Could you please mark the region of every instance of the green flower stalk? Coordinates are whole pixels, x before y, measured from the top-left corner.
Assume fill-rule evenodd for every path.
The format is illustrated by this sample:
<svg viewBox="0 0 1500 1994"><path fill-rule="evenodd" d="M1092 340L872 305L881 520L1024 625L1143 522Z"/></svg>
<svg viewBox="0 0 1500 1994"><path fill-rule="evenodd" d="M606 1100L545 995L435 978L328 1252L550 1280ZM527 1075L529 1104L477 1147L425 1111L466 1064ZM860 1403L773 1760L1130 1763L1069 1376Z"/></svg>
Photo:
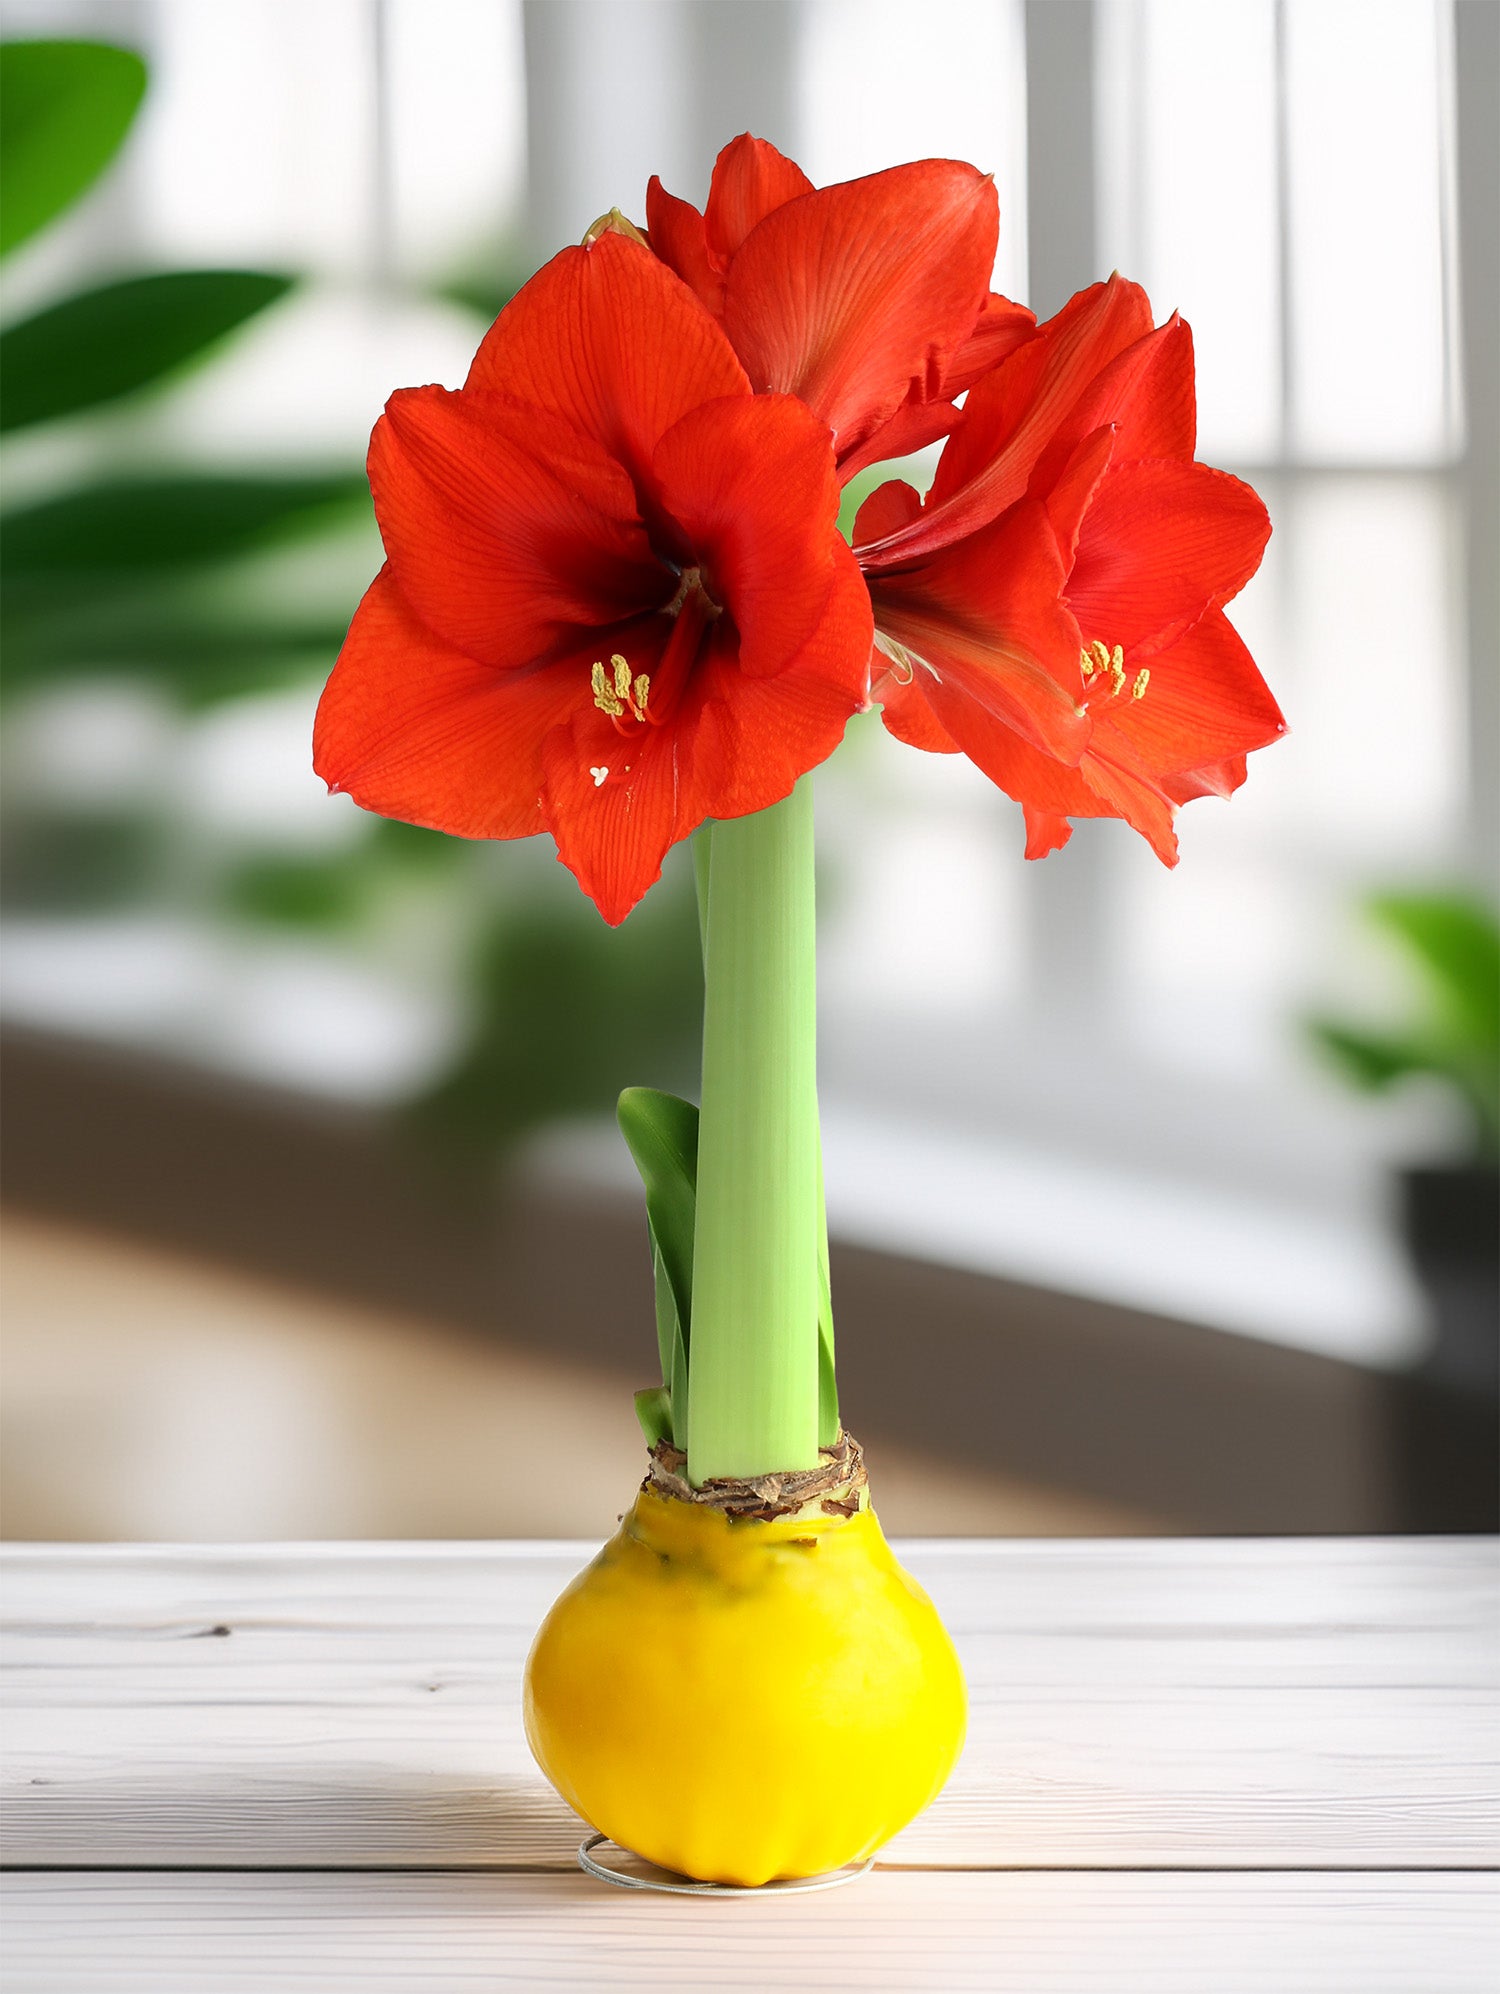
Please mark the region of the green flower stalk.
<svg viewBox="0 0 1500 1994"><path fill-rule="evenodd" d="M815 913L812 786L805 777L785 801L754 815L714 824L710 846L705 929L705 1002L689 1382L689 1478L694 1482L812 1468L818 1463L821 1180L816 1084Z"/></svg>

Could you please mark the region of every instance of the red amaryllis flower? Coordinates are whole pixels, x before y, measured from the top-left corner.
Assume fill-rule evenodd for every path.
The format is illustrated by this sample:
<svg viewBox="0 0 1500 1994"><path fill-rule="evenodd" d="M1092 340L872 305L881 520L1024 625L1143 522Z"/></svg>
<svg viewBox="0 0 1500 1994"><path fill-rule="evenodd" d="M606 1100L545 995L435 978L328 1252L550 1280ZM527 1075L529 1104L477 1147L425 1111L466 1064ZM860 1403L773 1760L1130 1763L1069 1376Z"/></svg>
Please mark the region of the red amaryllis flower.
<svg viewBox="0 0 1500 1994"><path fill-rule="evenodd" d="M1000 219L993 181L958 161L926 160L821 190L772 146L746 134L719 154L704 213L649 182L647 214L650 244L718 317L757 390L794 393L830 425L844 479L873 461L915 450L946 434L954 419L953 399L1034 329L1033 314L988 291Z"/></svg>
<svg viewBox="0 0 1500 1994"><path fill-rule="evenodd" d="M427 387L396 393L373 434L368 469L388 562L361 603L318 710L314 744L317 772L368 809L463 836L507 839L550 830L562 858L609 922L619 922L658 876L665 851L707 817L738 817L776 802L838 743L849 715L865 702L871 637L869 601L852 556L836 530L838 491L827 426L791 395L756 395L718 324L643 244L610 226L583 247L563 251L518 294L486 336L462 392Z"/></svg>
<svg viewBox="0 0 1500 1994"><path fill-rule="evenodd" d="M1230 793L1245 777L1245 756L1285 731L1279 709L1222 609L1257 569L1270 528L1263 505L1246 484L1196 462L1192 336L1179 318L1153 330L1147 297L1117 277L1083 293L973 387L925 502L906 484L886 484L860 510L854 542L874 599L878 644L891 666L875 689L892 733L924 749L964 752L1025 809L1030 857L1065 843L1073 816L1120 816L1143 834L1166 863L1176 863L1175 806L1198 795Z"/></svg>

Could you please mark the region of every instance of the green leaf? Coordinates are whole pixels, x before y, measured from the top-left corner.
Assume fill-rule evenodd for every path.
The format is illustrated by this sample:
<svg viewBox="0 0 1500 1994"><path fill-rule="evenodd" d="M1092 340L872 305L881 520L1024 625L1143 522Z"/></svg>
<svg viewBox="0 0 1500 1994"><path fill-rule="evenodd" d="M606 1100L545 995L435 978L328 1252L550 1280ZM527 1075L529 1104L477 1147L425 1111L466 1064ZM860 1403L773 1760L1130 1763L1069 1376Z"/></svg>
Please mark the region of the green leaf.
<svg viewBox="0 0 1500 1994"><path fill-rule="evenodd" d="M488 1151L561 1114L587 1114L642 1074L667 1088L684 1086L693 1072L702 1014L696 935L682 856L669 856L663 879L618 929L606 926L569 876L537 851L535 883L514 901L498 905L477 936L465 983L474 1029L461 1058L412 1111L436 1138ZM521 884L524 859L517 852L505 868Z"/></svg>
<svg viewBox="0 0 1500 1994"><path fill-rule="evenodd" d="M436 297L458 305L473 312L487 324L491 324L510 301L519 287L519 281L478 276L457 278L439 285L433 293Z"/></svg>
<svg viewBox="0 0 1500 1994"><path fill-rule="evenodd" d="M1493 911L1479 899L1457 894L1391 894L1376 895L1368 904L1372 918L1403 945L1425 973L1452 1029L1486 1048L1500 1047L1500 926Z"/></svg>
<svg viewBox="0 0 1500 1994"><path fill-rule="evenodd" d="M673 1438L671 1398L665 1387L652 1387L637 1391L634 1395L635 1411L648 1446L654 1447L663 1440L671 1442Z"/></svg>
<svg viewBox="0 0 1500 1994"><path fill-rule="evenodd" d="M1412 1075L1446 1071L1446 1065L1428 1042L1411 1035L1379 1033L1342 1025L1329 1020L1312 1019L1309 1026L1315 1041L1352 1084L1368 1091L1379 1091L1398 1080Z"/></svg>
<svg viewBox="0 0 1500 1994"><path fill-rule="evenodd" d="M245 861L227 876L223 890L228 910L245 921L270 926L313 930L350 924L364 909L369 882L362 850L329 859L261 857Z"/></svg>
<svg viewBox="0 0 1500 1994"><path fill-rule="evenodd" d="M239 269L157 273L114 283L66 299L0 333L0 431L8 431L93 408L148 385L194 359L291 289L292 277Z"/></svg>
<svg viewBox="0 0 1500 1994"><path fill-rule="evenodd" d="M824 1197L822 1153L820 1140L818 1167L819 1224L818 1229L818 1286L819 1448L832 1448L837 1442L841 1428L836 1377L834 1330L826 1207Z"/></svg>
<svg viewBox="0 0 1500 1994"><path fill-rule="evenodd" d="M282 540L325 522L328 513L369 504L367 486L362 473L243 476L190 475L108 480L5 514L0 520L0 561L8 588L65 575L70 578L165 570L222 559Z"/></svg>
<svg viewBox="0 0 1500 1994"><path fill-rule="evenodd" d="M147 69L138 54L106 44L86 41L15 41L0 46L0 256L9 252L77 200L111 161L128 131L145 90Z"/></svg>
<svg viewBox="0 0 1500 1994"><path fill-rule="evenodd" d="M687 1371L689 1364L698 1130L698 1108L674 1096L648 1088L628 1088L619 1096L617 1119L645 1187L656 1283L658 1341L663 1378L671 1395L675 1444L686 1451Z"/></svg>

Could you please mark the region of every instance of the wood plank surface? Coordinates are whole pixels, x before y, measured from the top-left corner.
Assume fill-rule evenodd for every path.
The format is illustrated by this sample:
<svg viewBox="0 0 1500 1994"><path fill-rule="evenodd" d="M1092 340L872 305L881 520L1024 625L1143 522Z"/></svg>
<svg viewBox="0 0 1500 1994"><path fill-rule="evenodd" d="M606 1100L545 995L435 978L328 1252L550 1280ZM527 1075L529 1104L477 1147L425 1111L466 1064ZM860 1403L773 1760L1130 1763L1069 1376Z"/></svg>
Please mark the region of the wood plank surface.
<svg viewBox="0 0 1500 1994"><path fill-rule="evenodd" d="M1500 1920L1492 1878L1467 1874L1378 1875L879 1872L830 1895L711 1901L626 1896L574 1875L176 1875L172 1874L14 1875L4 1885L6 1950L12 1994L453 1994L474 1989L620 1990L806 1990L815 1986L959 1994L1391 1994L1493 1994Z"/></svg>
<svg viewBox="0 0 1500 1994"><path fill-rule="evenodd" d="M903 1554L949 1620L970 1677L970 1745L948 1792L883 1855L885 1865L953 1868L1453 1868L1494 1862L1500 1837L1496 1550L1492 1540L913 1543ZM547 1604L588 1555L586 1546L397 1546L17 1549L5 1557L6 1859L38 1866L571 1869L581 1826L540 1779L521 1736L517 1684L527 1644Z"/></svg>

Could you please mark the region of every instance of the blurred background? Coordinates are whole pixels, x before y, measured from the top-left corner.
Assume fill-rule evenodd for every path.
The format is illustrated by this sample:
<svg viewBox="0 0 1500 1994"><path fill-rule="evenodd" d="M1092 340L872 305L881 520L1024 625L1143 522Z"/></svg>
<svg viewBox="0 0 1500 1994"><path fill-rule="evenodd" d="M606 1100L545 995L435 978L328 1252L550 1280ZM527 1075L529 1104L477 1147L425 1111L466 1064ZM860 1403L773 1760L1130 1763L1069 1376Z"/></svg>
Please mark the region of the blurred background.
<svg viewBox="0 0 1500 1994"><path fill-rule="evenodd" d="M1495 0L4 0L4 40L108 43L111 49L3 51L3 744L4 1368L0 1529L30 1538L596 1535L610 1528L641 1465L629 1390L654 1379L650 1276L641 1203L609 1111L627 1081L692 1090L699 997L690 885L679 865L619 932L606 932L544 843L478 847L366 818L310 773L315 698L379 550L360 468L371 423L396 385L461 382L484 326L527 273L612 204L641 219L648 174L701 203L718 146L750 127L824 183L938 153L993 170L1003 207L997 286L1045 315L1116 266L1195 327L1203 457L1253 480L1276 522L1266 566L1233 611L1292 724L1232 803L1191 806L1174 875L1120 824L1082 824L1065 853L1026 866L1019 811L959 759L913 754L864 720L820 776L822 1077L844 1412L871 1454L888 1528L921 1532L1318 1531L1495 1527L1498 716L1500 40Z"/></svg>

